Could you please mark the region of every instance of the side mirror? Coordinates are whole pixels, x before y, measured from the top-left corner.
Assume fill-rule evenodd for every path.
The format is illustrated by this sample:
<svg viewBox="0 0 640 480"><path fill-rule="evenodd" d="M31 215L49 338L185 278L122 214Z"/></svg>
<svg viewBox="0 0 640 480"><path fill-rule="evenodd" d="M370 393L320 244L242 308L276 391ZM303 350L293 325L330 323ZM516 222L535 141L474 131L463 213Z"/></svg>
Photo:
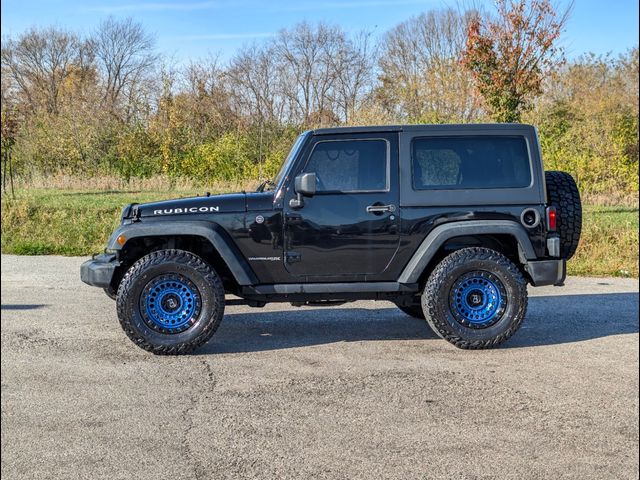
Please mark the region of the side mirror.
<svg viewBox="0 0 640 480"><path fill-rule="evenodd" d="M296 209L300 208L304 205L303 196L312 197L316 192L316 174L313 172L306 172L295 177L294 187L295 187L296 198L290 199L290 207Z"/></svg>
<svg viewBox="0 0 640 480"><path fill-rule="evenodd" d="M316 194L316 174L313 172L309 172L298 175L295 179L295 189L296 193L300 193L304 196L311 197Z"/></svg>

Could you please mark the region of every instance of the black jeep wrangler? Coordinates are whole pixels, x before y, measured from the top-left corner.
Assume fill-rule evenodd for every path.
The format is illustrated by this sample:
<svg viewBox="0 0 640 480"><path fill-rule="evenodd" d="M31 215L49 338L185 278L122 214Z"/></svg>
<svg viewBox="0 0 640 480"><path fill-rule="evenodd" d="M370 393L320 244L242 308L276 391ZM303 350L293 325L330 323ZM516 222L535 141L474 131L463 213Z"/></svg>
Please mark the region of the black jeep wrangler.
<svg viewBox="0 0 640 480"><path fill-rule="evenodd" d="M362 299L388 300L410 315L425 319L437 334L458 347L470 349L491 348L506 340L519 328L527 310L527 285L562 285L566 274L566 262L576 251L581 229L581 203L575 182L566 172L544 172L535 128L517 124L427 125L334 128L307 131L298 137L276 178L261 185L256 192L186 198L124 207L120 225L110 237L106 250L81 266L82 281L102 288L117 301L117 313L124 331L138 346L158 354L186 354L209 340L222 320L226 292L241 297L249 306L260 307L269 302L328 305Z"/></svg>

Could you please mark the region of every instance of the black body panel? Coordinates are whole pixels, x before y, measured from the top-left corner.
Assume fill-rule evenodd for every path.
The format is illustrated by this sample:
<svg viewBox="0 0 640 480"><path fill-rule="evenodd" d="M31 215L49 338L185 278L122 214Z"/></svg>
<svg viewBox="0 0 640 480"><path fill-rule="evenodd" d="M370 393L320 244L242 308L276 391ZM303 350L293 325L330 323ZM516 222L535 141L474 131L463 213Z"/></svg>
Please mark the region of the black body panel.
<svg viewBox="0 0 640 480"><path fill-rule="evenodd" d="M284 197L284 260L287 271L298 281L355 281L382 274L386 271L398 248L400 219L397 211L398 199L398 153L397 134L362 134L357 137L357 141L379 141L381 145L386 144L386 187L378 191L334 192L322 192L304 200L303 208L291 208L290 201L296 195L291 190ZM343 135L327 135L312 140L306 152L311 151L319 142L340 145L345 140ZM307 158L303 158L296 172L301 173L307 171ZM374 206L388 206L389 212L367 211Z"/></svg>
<svg viewBox="0 0 640 480"><path fill-rule="evenodd" d="M196 218L204 214L217 213L245 212L247 207L246 202L246 195L242 193L233 194L202 196L162 201L137 205L138 217L159 217L169 215L177 215Z"/></svg>
<svg viewBox="0 0 640 480"><path fill-rule="evenodd" d="M149 237L166 238L177 236L199 237L209 242L224 261L238 288L236 293L256 301L304 300L305 296L318 300L334 298L391 298L418 292L421 272L434 257L434 251L445 242L454 250L458 241L467 243L479 236L489 236L498 243L509 237L519 246L515 259L533 284L561 284L564 265L547 254L547 231L543 221L527 229L520 222L524 209L535 209L540 218L545 218L545 198L544 175L535 129L525 125L438 125L355 127L313 130L304 134L273 191L201 196L137 205L125 209L122 225L111 235L107 248L116 253L116 259L83 265L82 281L100 286L123 249L116 239L122 234L128 241ZM411 146L414 138L461 136L493 135L520 136L525 139L531 166L531 184L523 188L511 188L415 190L412 185ZM318 143L380 139L388 146L386 187L369 191L318 191L314 196L302 197L301 207L291 200L299 199L293 187L296 175L304 172ZM370 207L386 207L382 212Z"/></svg>

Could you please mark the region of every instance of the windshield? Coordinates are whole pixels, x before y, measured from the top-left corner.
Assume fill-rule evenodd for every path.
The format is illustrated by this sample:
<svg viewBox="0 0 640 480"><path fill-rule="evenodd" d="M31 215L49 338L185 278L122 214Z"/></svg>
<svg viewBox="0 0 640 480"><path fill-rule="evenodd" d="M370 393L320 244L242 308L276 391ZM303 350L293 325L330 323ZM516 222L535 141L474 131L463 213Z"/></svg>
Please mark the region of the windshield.
<svg viewBox="0 0 640 480"><path fill-rule="evenodd" d="M273 182L274 188L278 188L281 184L287 171L288 171L291 164L296 157L307 135L307 132L300 134L293 145L280 170Z"/></svg>

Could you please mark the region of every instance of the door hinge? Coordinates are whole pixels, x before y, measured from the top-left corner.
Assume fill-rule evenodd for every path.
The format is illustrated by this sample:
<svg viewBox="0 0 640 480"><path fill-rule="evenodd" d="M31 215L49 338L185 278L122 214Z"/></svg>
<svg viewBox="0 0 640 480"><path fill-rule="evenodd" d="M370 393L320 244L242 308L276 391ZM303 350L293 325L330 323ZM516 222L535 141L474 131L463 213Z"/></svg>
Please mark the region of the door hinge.
<svg viewBox="0 0 640 480"><path fill-rule="evenodd" d="M300 262L301 260L301 254L296 252L286 252L285 255L285 261L288 263L293 263Z"/></svg>

